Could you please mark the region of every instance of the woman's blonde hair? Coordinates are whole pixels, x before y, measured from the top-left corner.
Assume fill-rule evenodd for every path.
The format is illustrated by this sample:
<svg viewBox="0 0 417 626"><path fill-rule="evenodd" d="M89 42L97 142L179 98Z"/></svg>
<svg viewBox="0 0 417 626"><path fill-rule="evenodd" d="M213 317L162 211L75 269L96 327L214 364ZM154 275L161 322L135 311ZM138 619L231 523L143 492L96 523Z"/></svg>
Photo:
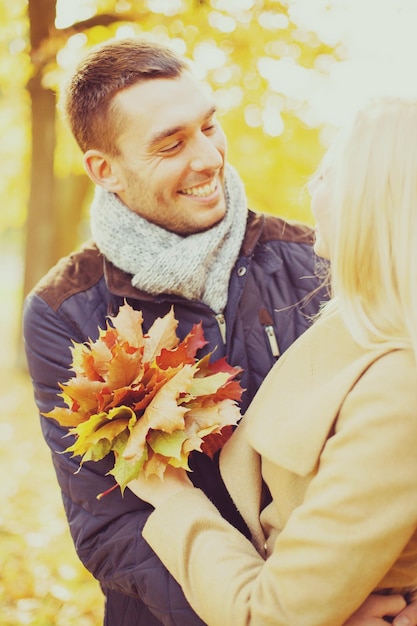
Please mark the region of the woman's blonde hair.
<svg viewBox="0 0 417 626"><path fill-rule="evenodd" d="M337 306L355 340L366 348L385 342L400 347L412 347L417 358L417 101L388 98L382 98L369 103L357 113L352 122L341 132L325 158L325 166L328 170L331 199L330 209L332 222L331 263L331 277L333 297L329 310Z"/></svg>

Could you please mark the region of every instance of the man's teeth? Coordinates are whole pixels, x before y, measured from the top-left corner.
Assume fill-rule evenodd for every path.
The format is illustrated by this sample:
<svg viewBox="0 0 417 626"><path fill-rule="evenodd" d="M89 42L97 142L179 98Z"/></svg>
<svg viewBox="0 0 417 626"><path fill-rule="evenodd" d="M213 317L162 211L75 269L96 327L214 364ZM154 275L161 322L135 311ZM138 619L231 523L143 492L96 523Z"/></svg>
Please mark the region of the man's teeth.
<svg viewBox="0 0 417 626"><path fill-rule="evenodd" d="M181 193L188 195L201 197L211 195L215 190L217 185L215 180L210 183L211 184L206 184L202 186L182 190Z"/></svg>

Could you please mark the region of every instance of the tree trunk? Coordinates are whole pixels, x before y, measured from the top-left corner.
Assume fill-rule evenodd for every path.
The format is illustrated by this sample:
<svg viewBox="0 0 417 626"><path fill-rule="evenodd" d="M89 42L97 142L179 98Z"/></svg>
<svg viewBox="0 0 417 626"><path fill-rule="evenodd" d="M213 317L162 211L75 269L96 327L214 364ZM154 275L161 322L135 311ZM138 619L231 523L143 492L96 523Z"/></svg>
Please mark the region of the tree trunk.
<svg viewBox="0 0 417 626"><path fill-rule="evenodd" d="M51 91L43 89L40 83L40 77L32 79L29 87L32 103L32 138L30 191L26 232L25 270L24 291L25 296L52 265L56 258L55 252L56 228L54 181L55 115L55 96Z"/></svg>
<svg viewBox="0 0 417 626"><path fill-rule="evenodd" d="M31 112L32 137L30 190L26 233L24 296L46 272L56 259L54 242L56 241L56 229L54 185L55 118L56 98L53 92L44 88L42 84L43 69L47 61L46 54L48 38L55 28L56 4L55 0L29 0L28 6L30 25L31 54L34 72L28 84L32 107Z"/></svg>

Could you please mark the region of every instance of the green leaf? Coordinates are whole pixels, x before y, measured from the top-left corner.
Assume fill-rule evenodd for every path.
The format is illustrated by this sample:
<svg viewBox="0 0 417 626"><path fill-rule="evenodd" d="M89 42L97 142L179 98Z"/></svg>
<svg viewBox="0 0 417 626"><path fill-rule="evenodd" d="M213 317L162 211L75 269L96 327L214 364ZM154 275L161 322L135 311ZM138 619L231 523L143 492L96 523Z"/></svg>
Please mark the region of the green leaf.
<svg viewBox="0 0 417 626"><path fill-rule="evenodd" d="M122 455L128 439L127 433L122 433L113 446L116 456L116 460L113 468L108 473L109 475L113 475L116 481L119 485L122 493L123 494L128 483L132 480L138 477L148 457L147 447L145 447L142 456L139 460L134 462L126 461Z"/></svg>
<svg viewBox="0 0 417 626"><path fill-rule="evenodd" d="M184 441L187 439L188 435L184 430L178 430L171 433L167 433L159 431L151 431L147 438L147 442L153 451L166 457L172 457L182 461L183 459L182 449Z"/></svg>
<svg viewBox="0 0 417 626"><path fill-rule="evenodd" d="M112 448L112 442L106 439L101 439L95 444L88 448L88 449L82 458L80 465L84 464L85 462L92 461L99 461L109 454Z"/></svg>
<svg viewBox="0 0 417 626"><path fill-rule="evenodd" d="M214 394L217 390L225 384L230 377L230 374L226 372L220 372L213 375L207 376L203 378L193 378L189 391L190 395L197 397L202 396Z"/></svg>
<svg viewBox="0 0 417 626"><path fill-rule="evenodd" d="M104 440L111 444L116 437L124 430L132 428L136 420L136 415L129 407L123 406L115 407L108 413L103 412L93 415L86 421L71 429L69 432L76 435L76 440L73 445L67 448L64 452L73 452L73 456L84 455L88 452L89 448L95 446Z"/></svg>

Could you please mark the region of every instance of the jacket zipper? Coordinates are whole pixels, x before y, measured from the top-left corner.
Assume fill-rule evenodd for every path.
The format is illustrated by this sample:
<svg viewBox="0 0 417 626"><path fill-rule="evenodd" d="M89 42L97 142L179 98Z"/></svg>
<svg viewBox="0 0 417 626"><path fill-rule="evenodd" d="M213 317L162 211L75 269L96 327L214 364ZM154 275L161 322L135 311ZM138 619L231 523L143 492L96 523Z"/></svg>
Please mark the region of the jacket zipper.
<svg viewBox="0 0 417 626"><path fill-rule="evenodd" d="M263 308L260 310L259 315L260 322L263 327L268 340L272 355L274 358L278 358L280 356L280 352L276 335L273 326L273 321L267 310Z"/></svg>
<svg viewBox="0 0 417 626"><path fill-rule="evenodd" d="M226 324L224 315L221 313L215 315L216 321L217 321L221 336L223 343L223 345L226 345Z"/></svg>
<svg viewBox="0 0 417 626"><path fill-rule="evenodd" d="M278 358L280 354L280 353L275 333L273 328L271 325L267 325L266 327L265 325L265 331L268 339L272 354L273 357Z"/></svg>

